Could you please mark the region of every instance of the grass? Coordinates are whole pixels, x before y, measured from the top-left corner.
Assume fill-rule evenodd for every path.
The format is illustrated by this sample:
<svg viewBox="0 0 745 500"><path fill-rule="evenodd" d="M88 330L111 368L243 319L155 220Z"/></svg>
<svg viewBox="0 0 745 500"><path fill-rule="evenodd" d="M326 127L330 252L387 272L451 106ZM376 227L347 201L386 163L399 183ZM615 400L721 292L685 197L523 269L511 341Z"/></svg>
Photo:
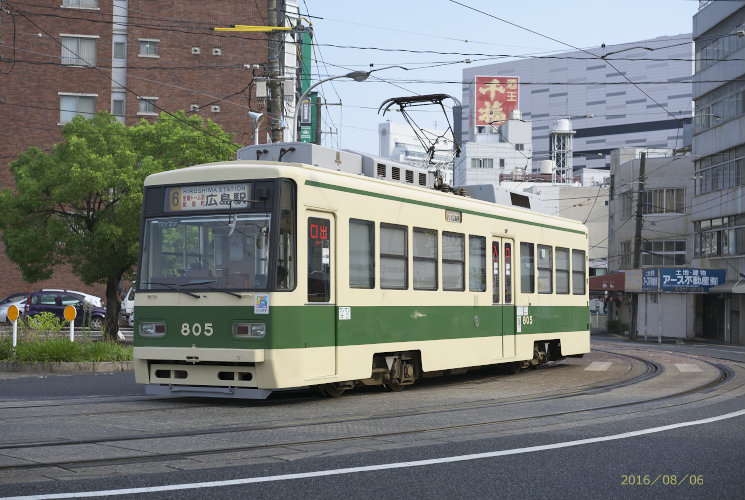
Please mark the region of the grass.
<svg viewBox="0 0 745 500"><path fill-rule="evenodd" d="M43 362L91 362L114 361L131 361L133 357L132 347L115 342L83 340L72 342L67 338L49 338L23 342L18 343L14 353L12 347L12 341L9 337L0 341L0 361L12 361L28 363Z"/></svg>

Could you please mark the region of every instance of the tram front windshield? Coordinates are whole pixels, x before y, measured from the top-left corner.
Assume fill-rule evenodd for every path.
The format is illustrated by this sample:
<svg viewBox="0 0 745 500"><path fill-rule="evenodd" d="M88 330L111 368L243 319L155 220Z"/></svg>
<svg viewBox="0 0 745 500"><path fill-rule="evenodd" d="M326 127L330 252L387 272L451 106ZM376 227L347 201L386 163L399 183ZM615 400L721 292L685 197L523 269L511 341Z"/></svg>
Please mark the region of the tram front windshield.
<svg viewBox="0 0 745 500"><path fill-rule="evenodd" d="M144 289L170 289L189 290L205 288L228 290L264 290L268 287L271 213L234 213L187 216L171 216L146 219L140 273L137 284Z"/></svg>

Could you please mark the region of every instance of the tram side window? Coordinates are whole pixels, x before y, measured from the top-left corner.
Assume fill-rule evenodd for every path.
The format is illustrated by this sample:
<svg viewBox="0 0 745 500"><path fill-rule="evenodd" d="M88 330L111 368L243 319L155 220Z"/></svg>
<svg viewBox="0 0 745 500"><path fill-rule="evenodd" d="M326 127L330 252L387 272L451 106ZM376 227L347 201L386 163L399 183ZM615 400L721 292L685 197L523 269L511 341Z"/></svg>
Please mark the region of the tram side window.
<svg viewBox="0 0 745 500"><path fill-rule="evenodd" d="M537 248L538 253L537 260L537 267L538 271L537 278L537 283L538 293L545 294L553 293L553 270L552 247L545 245L538 245Z"/></svg>
<svg viewBox="0 0 745 500"><path fill-rule="evenodd" d="M457 291L461 291L465 290L465 239L463 234L444 232L442 234L442 260L443 290Z"/></svg>
<svg viewBox="0 0 745 500"><path fill-rule="evenodd" d="M521 292L526 293L534 293L535 291L534 244L522 242L520 245L520 270Z"/></svg>
<svg viewBox="0 0 745 500"><path fill-rule="evenodd" d="M556 294L569 294L569 275L570 271L569 264L569 249L556 247L555 252L556 278Z"/></svg>
<svg viewBox="0 0 745 500"><path fill-rule="evenodd" d="M350 219L349 226L349 285L353 288L373 289L375 285L374 230L374 222L355 219Z"/></svg>
<svg viewBox="0 0 745 500"><path fill-rule="evenodd" d="M573 294L577 295L581 295L585 294L585 252L581 250L572 250L572 284Z"/></svg>
<svg viewBox="0 0 745 500"><path fill-rule="evenodd" d="M380 224L380 286L384 289L408 289L408 256L407 227L389 224Z"/></svg>
<svg viewBox="0 0 745 500"><path fill-rule="evenodd" d="M329 219L314 218L312 217L308 219L308 302L330 302L330 247L330 223Z"/></svg>
<svg viewBox="0 0 745 500"><path fill-rule="evenodd" d="M486 237L469 235L469 291L481 292L486 291Z"/></svg>
<svg viewBox="0 0 745 500"><path fill-rule="evenodd" d="M417 290L437 290L438 286L437 267L437 231L429 229L413 228L413 288Z"/></svg>

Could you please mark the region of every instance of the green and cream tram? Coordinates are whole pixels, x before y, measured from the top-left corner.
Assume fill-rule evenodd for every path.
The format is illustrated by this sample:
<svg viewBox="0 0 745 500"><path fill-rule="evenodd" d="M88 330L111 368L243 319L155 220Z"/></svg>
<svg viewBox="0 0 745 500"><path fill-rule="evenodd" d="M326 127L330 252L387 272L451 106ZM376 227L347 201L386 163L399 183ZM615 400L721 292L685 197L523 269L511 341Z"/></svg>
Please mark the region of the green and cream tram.
<svg viewBox="0 0 745 500"><path fill-rule="evenodd" d="M484 365L530 366L590 351L586 227L577 222L425 188L293 163L239 160L198 166L152 175L145 182L136 302L134 354L136 379L151 394L189 395L264 398L277 389L313 386L332 396L359 384L382 384L395 391L425 375Z"/></svg>

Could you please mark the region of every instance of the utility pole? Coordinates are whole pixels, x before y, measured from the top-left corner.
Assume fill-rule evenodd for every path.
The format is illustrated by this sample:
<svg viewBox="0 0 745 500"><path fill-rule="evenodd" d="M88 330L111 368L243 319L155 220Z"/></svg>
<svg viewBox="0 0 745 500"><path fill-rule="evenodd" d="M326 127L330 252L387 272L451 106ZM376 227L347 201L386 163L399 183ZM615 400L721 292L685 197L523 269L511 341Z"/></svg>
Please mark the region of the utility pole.
<svg viewBox="0 0 745 500"><path fill-rule="evenodd" d="M639 177L635 219L635 230L633 248L632 269L641 269L640 261L641 247L643 199L645 178L645 174L646 152L641 152L640 157ZM632 323L629 334L629 340L636 340L638 329L638 293L632 293ZM643 277L642 275L642 291L643 289Z"/></svg>
<svg viewBox="0 0 745 500"><path fill-rule="evenodd" d="M269 105L271 142L284 142L282 121L283 101L284 49L283 51L284 32L278 30L268 33L268 71L270 98ZM268 0L268 25L283 28L285 19L284 0Z"/></svg>

